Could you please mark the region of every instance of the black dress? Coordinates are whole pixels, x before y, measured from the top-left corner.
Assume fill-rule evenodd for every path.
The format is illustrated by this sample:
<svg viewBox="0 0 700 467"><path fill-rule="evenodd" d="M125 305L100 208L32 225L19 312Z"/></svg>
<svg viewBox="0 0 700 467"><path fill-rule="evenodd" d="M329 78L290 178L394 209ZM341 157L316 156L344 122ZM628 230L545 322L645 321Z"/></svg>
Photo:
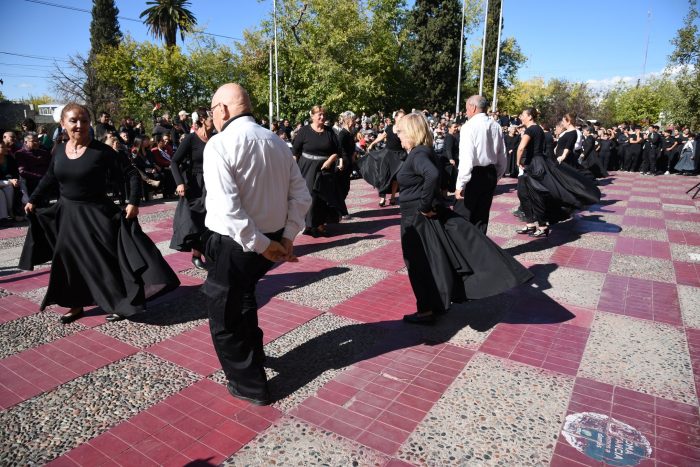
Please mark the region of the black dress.
<svg viewBox="0 0 700 467"><path fill-rule="evenodd" d="M126 220L121 210L107 197L104 181L109 173L114 178L127 175L131 186L129 203L137 206L140 195L140 182L137 174L131 167L119 167L117 154L105 144L92 140L81 157L69 160L65 152L65 144L58 145L48 171L30 199L32 203L58 183L60 190L59 201L47 209L37 209L29 216L30 224L20 260L20 269L32 270L35 265L52 260L48 289L41 305L41 310L53 304L68 308L81 307L97 304L106 312L129 316L144 310L146 300L170 291L179 286L179 280L153 243L141 230L137 220Z"/></svg>
<svg viewBox="0 0 700 467"><path fill-rule="evenodd" d="M609 166L611 168L611 160L613 141L609 139L601 139L597 142L599 143L598 157L603 168L607 171Z"/></svg>
<svg viewBox="0 0 700 467"><path fill-rule="evenodd" d="M638 171L641 163L642 151L643 139L635 133L631 133L628 139L629 145L627 151L627 157L624 169L627 171Z"/></svg>
<svg viewBox="0 0 700 467"><path fill-rule="evenodd" d="M584 175L574 167L565 163L560 164L546 157L543 152L536 150L534 145L530 153L530 144L528 144L524 158L526 162L524 176L519 178L518 193L521 204L521 208L526 216L526 221L530 223L536 222L542 227L548 222L557 222L567 215L567 211L599 202L601 194L594 181ZM527 129L535 133L542 132L541 139L545 137L540 127L533 125ZM571 134L575 143L576 132L572 131L563 136ZM558 149L560 156L564 149ZM537 141L539 137L535 137L532 141Z"/></svg>
<svg viewBox="0 0 700 467"><path fill-rule="evenodd" d="M436 155L430 147L418 146L409 153L397 177L401 193L400 205L401 219L401 239L402 251L410 282L417 301L417 311L422 312L430 311L437 312L447 310L452 302L460 302L470 299L477 299L499 294L532 278L532 274L519 263L506 253L476 227L447 207L440 193L440 172ZM429 219L420 213L432 211L438 214Z"/></svg>
<svg viewBox="0 0 700 467"><path fill-rule="evenodd" d="M572 167L577 167L578 165L577 157L574 150L577 139L577 132L574 130L570 130L561 134L557 142L557 145L555 151L555 157L557 158L561 157L565 149L569 150L563 163L567 164Z"/></svg>
<svg viewBox="0 0 700 467"><path fill-rule="evenodd" d="M305 180L312 198L312 204L306 216L306 228L315 228L330 222L339 222L340 216L347 215L347 209L339 182L333 169L322 170L322 166L329 157L334 154L341 155L338 139L334 131L324 126L321 132L315 131L310 124L300 129L293 142L293 153L297 157L300 170Z"/></svg>
<svg viewBox="0 0 700 467"><path fill-rule="evenodd" d="M180 197L175 213L173 223L173 236L169 248L179 251L190 251L194 249L202 251L203 247L201 236L207 230L204 224L206 215L205 201L206 193L203 176L203 154L206 143L200 139L196 133L189 133L184 137L171 161L171 170L176 185L182 184L186 185L185 197Z"/></svg>
<svg viewBox="0 0 700 467"><path fill-rule="evenodd" d="M608 176L608 174L600 160L595 149L596 140L591 134L584 139L581 165L592 173L595 178L603 178Z"/></svg>
<svg viewBox="0 0 700 467"><path fill-rule="evenodd" d="M504 142L506 147L507 159L507 163L506 170L505 174L511 177L517 177L519 170L517 166L517 150L521 140L521 137L519 133L517 133L512 136L505 134L504 137Z"/></svg>
<svg viewBox="0 0 700 467"><path fill-rule="evenodd" d="M391 185L401 167L402 161L406 158L406 154L401 145L400 138L393 132L393 125L390 125L385 128L386 138L386 143L384 149L373 151L369 151L367 155L359 160L357 163L360 173L365 180L378 190L380 196L383 196L391 192Z"/></svg>
<svg viewBox="0 0 700 467"><path fill-rule="evenodd" d="M343 170L337 170L337 176L340 187L342 198L345 199L349 193L350 189L351 176L353 168L353 156L355 152L355 144L353 136L347 129L343 128L338 135L339 144L341 152L340 155L343 161Z"/></svg>

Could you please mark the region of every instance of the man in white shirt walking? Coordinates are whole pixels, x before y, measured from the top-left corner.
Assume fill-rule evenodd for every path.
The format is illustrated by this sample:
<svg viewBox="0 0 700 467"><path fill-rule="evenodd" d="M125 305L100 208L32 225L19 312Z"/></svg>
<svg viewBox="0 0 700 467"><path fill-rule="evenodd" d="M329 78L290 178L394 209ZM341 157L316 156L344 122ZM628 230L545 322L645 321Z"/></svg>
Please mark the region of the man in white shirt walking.
<svg viewBox="0 0 700 467"><path fill-rule="evenodd" d="M293 251L293 240L305 226L304 218L311 202L311 197L289 148L279 137L256 123L251 113L250 97L240 85L229 83L219 88L212 98L211 116L218 133L210 139L204 150L204 178L207 189L205 226L212 232L205 245L205 255L209 263L209 273L203 289L208 298L209 323L215 350L228 380L228 390L233 396L258 405L266 405L271 402L264 369L263 333L258 324L255 285L277 261L297 261Z"/></svg>
<svg viewBox="0 0 700 467"><path fill-rule="evenodd" d="M498 179L504 175L506 168L506 150L502 130L498 123L486 115L487 105L487 100L483 96L473 95L466 101L466 110L468 121L463 125L460 133L459 152L459 162L455 196L456 200L454 211L468 220L486 234L489 218L489 213Z"/></svg>

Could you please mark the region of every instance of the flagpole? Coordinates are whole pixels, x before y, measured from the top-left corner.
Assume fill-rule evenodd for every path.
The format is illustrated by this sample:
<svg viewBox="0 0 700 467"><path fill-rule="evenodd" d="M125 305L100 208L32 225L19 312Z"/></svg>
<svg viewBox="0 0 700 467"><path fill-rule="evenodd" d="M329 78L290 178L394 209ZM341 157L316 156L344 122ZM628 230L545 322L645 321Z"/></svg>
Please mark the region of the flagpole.
<svg viewBox="0 0 700 467"><path fill-rule="evenodd" d="M464 27L466 4L466 0L464 0L462 7L462 20L460 34L460 49L459 56L458 77L457 88L456 105L455 118L457 118L457 114L459 114L460 110L461 79L463 59L464 32Z"/></svg>
<svg viewBox="0 0 700 467"><path fill-rule="evenodd" d="M488 10L489 0L485 0L485 10L484 29L482 43L482 53L480 74L479 85L479 95L482 95L483 91L484 62L485 58L485 46L487 30L488 18Z"/></svg>
<svg viewBox="0 0 700 467"><path fill-rule="evenodd" d="M273 128L272 127L273 115L274 106L273 99L273 80L272 76L273 68L273 54L272 50L274 45L271 42L269 45L269 129Z"/></svg>
<svg viewBox="0 0 700 467"><path fill-rule="evenodd" d="M279 101L279 83L278 60L278 52L277 29L276 0L273 0L273 5L274 13L273 11L274 29L274 53L275 75L276 106L276 117L278 121L280 120Z"/></svg>
<svg viewBox="0 0 700 467"><path fill-rule="evenodd" d="M503 15L503 0L500 0L500 11L498 28L497 51L495 67L495 71L492 106L492 111L495 112L497 107L497 91L499 71L500 50L501 46L501 35Z"/></svg>

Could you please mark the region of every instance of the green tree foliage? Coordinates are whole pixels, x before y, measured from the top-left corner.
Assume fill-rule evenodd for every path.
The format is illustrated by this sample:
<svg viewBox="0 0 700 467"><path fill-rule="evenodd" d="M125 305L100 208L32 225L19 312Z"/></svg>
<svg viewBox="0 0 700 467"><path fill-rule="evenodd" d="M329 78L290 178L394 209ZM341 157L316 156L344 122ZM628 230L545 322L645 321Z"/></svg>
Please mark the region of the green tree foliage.
<svg viewBox="0 0 700 467"><path fill-rule="evenodd" d="M90 28L90 35L91 53L96 54L102 52L105 47L113 47L118 45L122 38L117 16L119 12L118 8L114 5L114 0L93 0L92 17Z"/></svg>
<svg viewBox="0 0 700 467"><path fill-rule="evenodd" d="M459 58L462 3L458 0L416 0L407 25L409 32L409 74L414 90L414 98L412 106L420 105L433 110L447 109L453 106L457 88L457 77Z"/></svg>
<svg viewBox="0 0 700 467"><path fill-rule="evenodd" d="M508 99L504 104L503 108L511 114L517 114L527 107L535 107L540 113L540 122L553 127L559 122L565 113L574 112L580 119L596 119L596 95L585 83L574 83L559 79L553 79L546 83L541 77L526 81L516 81L512 89L508 94Z"/></svg>
<svg viewBox="0 0 700 467"><path fill-rule="evenodd" d="M527 60L515 38L511 37L502 40L499 61L499 75L498 79L499 99L499 108L506 108L510 102L509 95L516 81L518 71ZM482 49L481 44L472 47L471 52L466 59L465 68L465 80L464 85L465 95L478 94ZM489 73L485 67L483 94L490 103L493 96L493 70L496 62ZM488 74L491 76L488 82L486 79Z"/></svg>
<svg viewBox="0 0 700 467"><path fill-rule="evenodd" d="M669 65L678 70L675 80L678 90L673 96L668 110L669 118L678 123L691 126L696 130L700 130L700 35L698 31L697 21L699 16L696 0L689 0L689 10L684 20L683 28L679 29L676 36L672 42L675 48L669 59Z"/></svg>
<svg viewBox="0 0 700 467"><path fill-rule="evenodd" d="M164 112L169 111L173 114L182 108L191 110L199 106L209 107L212 94L221 84L232 81L242 82L242 78L237 72L234 54L228 47L219 45L213 40L200 38L192 43L186 55L179 46L170 47L166 50L150 42L139 43L126 36L118 47L107 49L97 56L95 66L99 79L115 83L122 96L120 113L146 121L150 121L150 111L155 103L162 103Z"/></svg>
<svg viewBox="0 0 700 467"><path fill-rule="evenodd" d="M141 13L140 18L145 18L144 22L147 26L150 33L157 39L163 39L168 47L176 46L177 33L179 29L181 40L184 40L185 33L189 33L193 31L196 25L196 19L192 12L188 9L189 4L189 0L154 0L146 2L146 5L152 5Z"/></svg>
<svg viewBox="0 0 700 467"><path fill-rule="evenodd" d="M483 85L484 93L490 101L493 93L494 76L495 74L498 37L500 24L501 0L489 0L486 23L486 32L484 62L484 76Z"/></svg>
<svg viewBox="0 0 700 467"><path fill-rule="evenodd" d="M280 0L278 4L278 52L281 117L300 121L308 118L308 111L314 104L323 104L332 115L348 109L359 111L375 109L383 105L392 108L403 94L409 94L398 83L405 83L405 68L406 34L403 27L405 16L404 0L365 0L354 2L328 2L324 0ZM271 17L257 31L245 31L243 43L237 44L238 57L236 63L242 77L242 83L250 93L257 115L267 115L267 103L269 99L269 48L272 42L273 25Z"/></svg>
<svg viewBox="0 0 700 467"><path fill-rule="evenodd" d="M612 125L617 123L644 124L662 123L663 124L671 122L673 117L669 113L672 109L673 101L678 98L678 91L677 82L667 77L661 77L648 80L636 86L632 86L621 83L605 93L600 101L597 114L599 120L606 124Z"/></svg>

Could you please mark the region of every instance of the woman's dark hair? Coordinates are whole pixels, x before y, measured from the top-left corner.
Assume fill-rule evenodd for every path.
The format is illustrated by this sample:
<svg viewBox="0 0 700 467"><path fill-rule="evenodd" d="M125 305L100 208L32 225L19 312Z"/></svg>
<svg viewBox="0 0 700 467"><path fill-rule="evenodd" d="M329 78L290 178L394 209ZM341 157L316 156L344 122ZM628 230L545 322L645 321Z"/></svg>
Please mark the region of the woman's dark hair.
<svg viewBox="0 0 700 467"><path fill-rule="evenodd" d="M22 120L21 125L22 127L26 127L26 131L30 131L32 132L36 131L36 124L34 120L30 118L24 118L26 119Z"/></svg>
<svg viewBox="0 0 700 467"><path fill-rule="evenodd" d="M196 112L198 117L197 121L193 122L195 126L199 129L200 128L204 125L204 121L209 117L207 115L208 109L204 107L199 107L194 111Z"/></svg>
<svg viewBox="0 0 700 467"><path fill-rule="evenodd" d="M577 120L577 114L573 112L569 112L564 115L564 118L570 123L575 125Z"/></svg>
<svg viewBox="0 0 700 467"><path fill-rule="evenodd" d="M135 152L140 155L145 155L145 154L142 150L143 142L144 140L151 139L149 136L145 135L139 135L134 138L134 141L133 146L136 151Z"/></svg>
<svg viewBox="0 0 700 467"><path fill-rule="evenodd" d="M69 111L80 110L86 113L89 121L90 117L91 119L89 109L84 105L73 102L70 102L64 106L61 112L61 122Z"/></svg>
<svg viewBox="0 0 700 467"><path fill-rule="evenodd" d="M527 113L534 121L536 121L539 115L538 111L533 107L528 107L524 109L523 112Z"/></svg>

